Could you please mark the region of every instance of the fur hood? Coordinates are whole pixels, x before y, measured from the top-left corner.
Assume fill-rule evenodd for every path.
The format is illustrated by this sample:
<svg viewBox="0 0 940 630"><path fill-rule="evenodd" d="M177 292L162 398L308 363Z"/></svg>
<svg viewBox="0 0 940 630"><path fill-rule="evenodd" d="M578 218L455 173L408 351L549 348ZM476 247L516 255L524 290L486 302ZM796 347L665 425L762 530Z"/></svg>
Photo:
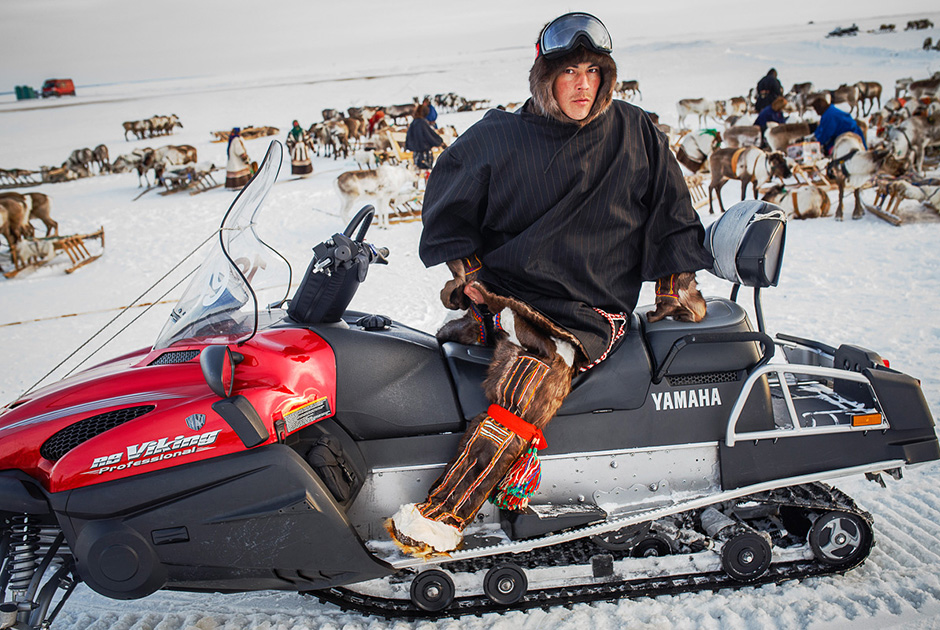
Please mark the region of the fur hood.
<svg viewBox="0 0 940 630"><path fill-rule="evenodd" d="M605 112L610 106L613 96L613 90L617 80L617 73L615 61L608 55L596 53L581 46L570 53L559 58L549 60L542 56L538 56L530 70L529 81L534 113L563 122L584 126ZM576 121L567 116L559 106L553 94L553 83L557 76L569 65L582 63L589 62L598 66L601 70L602 81L599 87L596 99L591 111L585 119Z"/></svg>

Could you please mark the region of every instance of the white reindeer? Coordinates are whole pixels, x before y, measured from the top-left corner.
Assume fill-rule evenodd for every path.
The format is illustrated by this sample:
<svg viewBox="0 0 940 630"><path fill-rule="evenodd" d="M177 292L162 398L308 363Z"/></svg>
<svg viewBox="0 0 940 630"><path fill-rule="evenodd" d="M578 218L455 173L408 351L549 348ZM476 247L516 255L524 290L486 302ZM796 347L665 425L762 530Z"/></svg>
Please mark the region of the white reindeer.
<svg viewBox="0 0 940 630"><path fill-rule="evenodd" d="M351 208L361 197L374 197L379 227L388 227L389 223L388 217L391 205L397 205L397 199L406 185L413 190L417 176L411 165L397 165L381 164L374 170L359 170L344 172L336 180L337 193L341 201L340 214L344 221L348 221Z"/></svg>

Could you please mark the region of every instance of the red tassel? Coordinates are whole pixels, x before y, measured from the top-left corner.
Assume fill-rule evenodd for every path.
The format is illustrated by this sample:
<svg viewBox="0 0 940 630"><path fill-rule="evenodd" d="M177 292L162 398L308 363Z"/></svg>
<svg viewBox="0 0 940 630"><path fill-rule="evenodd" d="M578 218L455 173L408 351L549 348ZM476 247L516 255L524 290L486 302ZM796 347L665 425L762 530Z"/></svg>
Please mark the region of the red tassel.
<svg viewBox="0 0 940 630"><path fill-rule="evenodd" d="M497 486L490 498L493 504L503 509L521 511L527 507L530 497L534 495L540 483L541 473L540 463L535 446L530 446L513 464L510 469Z"/></svg>

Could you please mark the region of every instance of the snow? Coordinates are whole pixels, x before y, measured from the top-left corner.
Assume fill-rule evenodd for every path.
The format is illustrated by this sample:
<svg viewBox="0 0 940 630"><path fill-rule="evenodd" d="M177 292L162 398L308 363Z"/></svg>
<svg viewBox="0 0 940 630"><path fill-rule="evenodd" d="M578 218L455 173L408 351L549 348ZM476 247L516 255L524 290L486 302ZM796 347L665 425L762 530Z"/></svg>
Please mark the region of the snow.
<svg viewBox="0 0 940 630"><path fill-rule="evenodd" d="M411 102L412 96L452 91L498 104L525 99L534 38L541 23L571 8L568 3L441 2L428 5L361 2L352 27L347 5L317 6L307 3L164 2L135 4L117 1L14 0L0 7L0 53L15 61L0 68L2 90L60 75L74 77L79 94L73 99L16 103L11 93L0 94L0 166L28 168L60 164L74 148L106 143L113 158L136 147L186 143L197 147L200 158L224 166L225 144L210 144L210 131L250 125L275 125L285 134L293 117L308 127L325 107ZM624 628L940 628L940 467L929 465L909 471L885 490L860 478L838 483L874 516L877 545L865 565L842 576L730 591L690 594L433 622L388 621L347 613L298 594L269 592L227 595L160 592L138 601L110 601L81 585L54 624L54 629L339 629ZM903 32L907 20L926 17L940 24L934 3L910 0L886 9L883 2L788 2L772 22L757 9L730 2L628 4L599 0L577 7L597 13L611 27L621 79L638 78L645 99L636 103L674 124L676 100L689 97L728 98L746 93L772 65L785 85L808 80L826 88L860 80L881 81L890 96L897 77L923 78L940 67L940 53L921 51L922 40L940 30ZM220 189L194 196L139 194L134 173L31 188L49 194L62 233L86 233L105 227L105 256L68 276L60 262L0 283L0 342L6 362L0 374L0 402L6 403L25 391L213 234L234 194ZM868 214L860 221L824 219L790 223L781 285L762 293L768 331L789 333L830 343L852 342L879 351L895 368L920 378L932 413L940 412L940 323L940 222L908 201L902 207L918 221L896 228ZM409 224L371 232L371 240L392 250L389 267L375 267L352 307L383 313L430 333L445 316L436 296L448 273L442 268L425 270L415 253L421 225ZM292 182L287 163L268 200L262 235L289 258L297 275L305 268L311 246L342 228L332 181L353 162L314 158L315 176ZM159 303L92 361L152 343L172 306ZM176 112L185 127L166 139L124 141L121 122ZM730 285L703 272L698 279L705 295L728 295ZM482 113L441 114L440 122L465 130ZM856 22L862 31L857 37L824 38L833 27ZM246 142L252 159L262 158L268 139ZM866 34L886 22L898 24L898 34ZM143 302L178 297L178 290L147 295ZM736 185L724 188L725 206L736 201ZM206 254L200 250L182 268L189 270ZM645 287L640 303L652 303L652 287ZM83 348L97 348L113 331Z"/></svg>

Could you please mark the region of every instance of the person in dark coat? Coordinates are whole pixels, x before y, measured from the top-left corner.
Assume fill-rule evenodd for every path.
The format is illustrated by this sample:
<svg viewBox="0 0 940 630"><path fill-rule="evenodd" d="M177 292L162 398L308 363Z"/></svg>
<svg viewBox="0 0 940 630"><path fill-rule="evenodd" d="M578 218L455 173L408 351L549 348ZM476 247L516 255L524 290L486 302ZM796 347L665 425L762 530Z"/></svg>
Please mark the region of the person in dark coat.
<svg viewBox="0 0 940 630"><path fill-rule="evenodd" d="M772 104L764 108L759 114L754 123L755 125L759 126L762 134L766 129L768 122L774 122L778 124L785 124L786 118L782 112L787 104L787 100L783 97L779 97L774 100Z"/></svg>
<svg viewBox="0 0 940 630"><path fill-rule="evenodd" d="M421 171L430 170L433 166L434 157L431 149L444 145L443 139L431 126L427 120L428 106L423 103L417 106L411 123L407 131L405 145L405 150L412 152L415 166Z"/></svg>
<svg viewBox="0 0 940 630"><path fill-rule="evenodd" d="M844 133L853 133L859 136L867 150L867 143L864 135L857 123L848 113L832 105L824 98L818 98L812 102L813 109L820 115L820 120L813 134L827 155L830 154L837 138Z"/></svg>
<svg viewBox="0 0 940 630"><path fill-rule="evenodd" d="M706 305L696 287L694 271L712 266L712 257L703 245L704 231L667 140L642 109L612 98L617 76L608 30L594 15L571 12L552 21L541 32L529 78L531 97L517 113L491 110L444 151L429 178L422 212L424 227L418 253L427 267L445 262L453 275L440 294L445 307L468 312L440 329L437 337L496 347L484 387L491 407L471 422L456 454L423 503L403 505L387 524L391 536L406 552L419 553L447 552L461 544L462 532L488 498L503 509L524 509L538 485L536 449L543 444L541 433L568 394L573 376L602 362L627 330L643 281L656 281L656 310L647 315L651 322L669 316L687 321L701 321Z"/></svg>
<svg viewBox="0 0 940 630"><path fill-rule="evenodd" d="M777 78L777 71L772 67L765 76L758 82L756 91L757 91L755 106L756 111L760 112L766 107L772 104L777 97L783 96L783 86Z"/></svg>

